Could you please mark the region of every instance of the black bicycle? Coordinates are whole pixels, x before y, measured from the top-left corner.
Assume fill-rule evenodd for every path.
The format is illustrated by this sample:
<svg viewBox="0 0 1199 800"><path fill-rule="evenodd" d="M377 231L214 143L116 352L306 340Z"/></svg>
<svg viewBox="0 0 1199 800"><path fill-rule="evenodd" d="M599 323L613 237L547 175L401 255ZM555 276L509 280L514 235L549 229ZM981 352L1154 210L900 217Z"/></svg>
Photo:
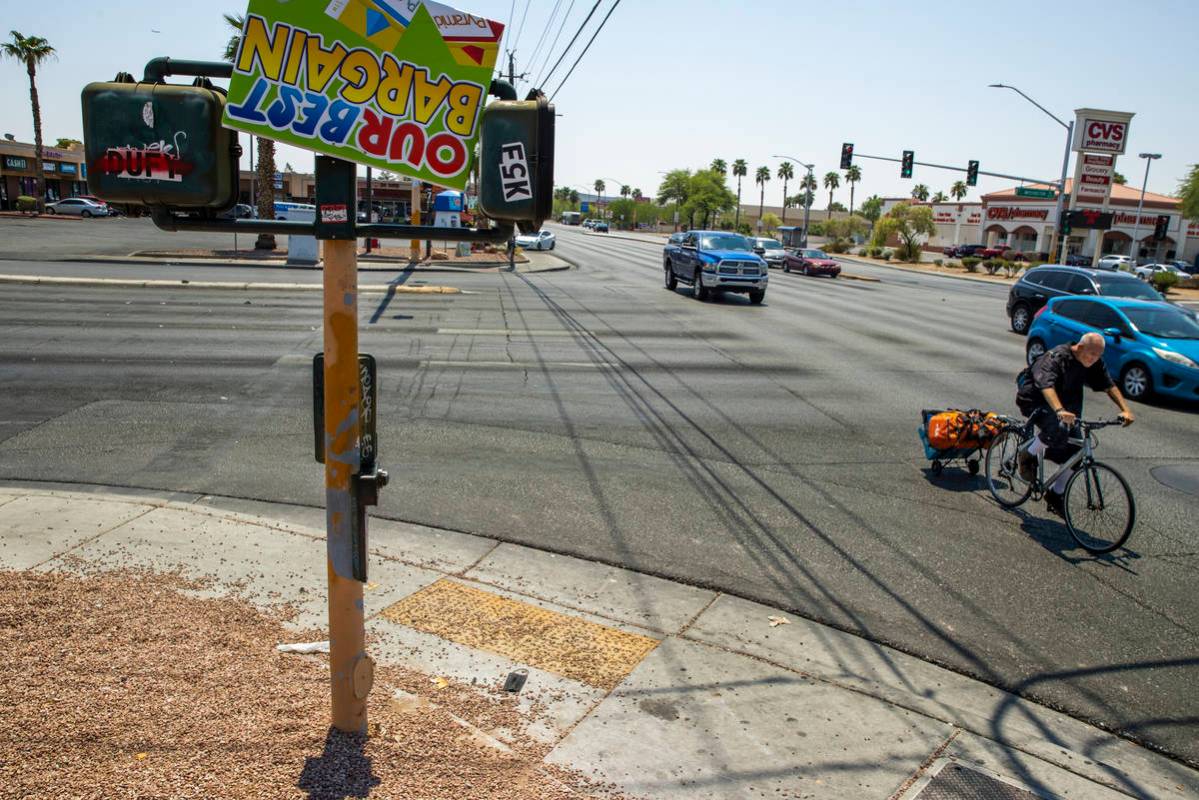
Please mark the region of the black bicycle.
<svg viewBox="0 0 1199 800"><path fill-rule="evenodd" d="M1125 478L1113 468L1094 459L1093 454L1099 442L1094 432L1104 427L1122 425L1119 420L1078 421L1068 442L1081 448L1052 475L1045 478L1043 452L1037 456L1036 476L1029 482L1019 473L1020 454L1027 451L1034 439L1034 426L1029 422L1003 417L1004 428L991 442L984 457L988 487L995 500L1005 508L1016 508L1032 497L1039 501L1050 486L1069 471L1074 471L1064 490L1063 503L1066 526L1077 543L1091 553L1108 553L1123 545L1131 533L1135 523L1136 512L1134 496Z"/></svg>

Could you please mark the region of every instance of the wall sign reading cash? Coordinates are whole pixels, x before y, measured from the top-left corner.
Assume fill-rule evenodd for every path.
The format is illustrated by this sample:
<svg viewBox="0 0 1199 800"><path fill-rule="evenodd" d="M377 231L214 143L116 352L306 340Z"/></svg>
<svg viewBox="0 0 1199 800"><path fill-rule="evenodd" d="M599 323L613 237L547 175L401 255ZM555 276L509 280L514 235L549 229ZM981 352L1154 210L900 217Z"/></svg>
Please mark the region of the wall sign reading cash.
<svg viewBox="0 0 1199 800"><path fill-rule="evenodd" d="M251 0L234 67L224 125L354 162L369 165L452 188L464 189L469 176L469 163L478 135L478 125L496 60L503 25L426 0L335 0L300 4L281 0Z"/></svg>

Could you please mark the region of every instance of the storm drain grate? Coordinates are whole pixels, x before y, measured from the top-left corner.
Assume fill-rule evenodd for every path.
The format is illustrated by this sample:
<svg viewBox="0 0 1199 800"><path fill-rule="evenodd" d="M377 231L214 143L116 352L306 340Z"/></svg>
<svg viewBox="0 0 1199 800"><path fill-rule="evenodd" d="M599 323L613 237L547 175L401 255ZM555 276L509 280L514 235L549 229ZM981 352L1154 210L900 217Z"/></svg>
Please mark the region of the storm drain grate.
<svg viewBox="0 0 1199 800"><path fill-rule="evenodd" d="M910 796L912 800L1047 800L1047 798L1012 783L1003 781L987 773L976 770L955 761L946 759L941 762L940 768L916 794Z"/></svg>

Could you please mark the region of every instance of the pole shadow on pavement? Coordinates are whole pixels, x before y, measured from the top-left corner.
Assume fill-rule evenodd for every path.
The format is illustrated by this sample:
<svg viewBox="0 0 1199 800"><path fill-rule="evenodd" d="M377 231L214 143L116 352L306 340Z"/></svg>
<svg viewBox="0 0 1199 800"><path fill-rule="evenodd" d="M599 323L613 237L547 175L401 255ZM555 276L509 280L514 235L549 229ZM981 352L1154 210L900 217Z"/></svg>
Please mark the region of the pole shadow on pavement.
<svg viewBox="0 0 1199 800"><path fill-rule="evenodd" d="M363 753L368 738L362 734L342 732L331 726L327 733L322 753L318 756L306 758L303 769L297 781L297 787L308 793L308 800L343 800L347 798L366 798L382 781L373 773L371 760Z"/></svg>

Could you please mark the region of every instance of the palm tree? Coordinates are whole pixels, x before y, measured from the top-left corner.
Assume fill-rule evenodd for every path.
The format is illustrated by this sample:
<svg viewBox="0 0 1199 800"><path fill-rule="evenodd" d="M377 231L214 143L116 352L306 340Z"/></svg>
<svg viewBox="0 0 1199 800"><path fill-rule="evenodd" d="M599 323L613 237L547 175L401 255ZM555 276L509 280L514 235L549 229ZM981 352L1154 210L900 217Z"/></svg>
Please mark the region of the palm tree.
<svg viewBox="0 0 1199 800"><path fill-rule="evenodd" d="M256 180L257 194L256 206L260 219L275 219L274 201L275 145L273 140L258 136L254 137L257 150ZM223 51L223 59L230 62L235 60L240 47L242 32L244 25L244 15L222 14L226 23L233 31ZM276 244L274 234L259 233L255 245L255 249L273 250Z"/></svg>
<svg viewBox="0 0 1199 800"><path fill-rule="evenodd" d="M944 203L948 198L946 194L942 191L938 191L932 198L932 203Z"/></svg>
<svg viewBox="0 0 1199 800"><path fill-rule="evenodd" d="M963 181L960 180L953 183L950 190L950 194L959 202L967 195L969 190L967 184Z"/></svg>
<svg viewBox="0 0 1199 800"><path fill-rule="evenodd" d="M912 191L912 197L922 202L926 201L930 195L929 188L923 184L917 184Z"/></svg>
<svg viewBox="0 0 1199 800"><path fill-rule="evenodd" d="M710 166L711 171L718 173L723 177L727 174L727 163L722 159L718 158L713 160Z"/></svg>
<svg viewBox="0 0 1199 800"><path fill-rule="evenodd" d="M36 83L36 72L38 66L52 57L56 57L56 51L45 38L34 36L27 37L14 30L11 33L12 41L0 43L0 53L24 64L29 80L35 143L35 161L34 194L37 210L41 211L44 205L45 197L44 188L43 145L40 105Z"/></svg>
<svg viewBox="0 0 1199 800"><path fill-rule="evenodd" d="M861 180L861 171L859 165L852 165L846 169L845 176L851 191L851 200L849 210L851 217L854 210L854 202L855 184Z"/></svg>
<svg viewBox="0 0 1199 800"><path fill-rule="evenodd" d="M569 201L573 207L578 207L580 201L580 197L578 191L572 188L569 193Z"/></svg>
<svg viewBox="0 0 1199 800"><path fill-rule="evenodd" d="M785 216L788 203L787 190L788 181L794 178L794 171L792 163L785 160L778 169L777 175L783 182L783 212L781 221L785 223Z"/></svg>
<svg viewBox="0 0 1199 800"><path fill-rule="evenodd" d="M831 171L824 176L823 181L824 188L829 189L829 206L827 210L827 219L831 219L833 196L834 191L840 186L840 178L839 173Z"/></svg>
<svg viewBox="0 0 1199 800"><path fill-rule="evenodd" d="M768 166L762 166L757 169L755 175L755 183L759 184L761 188L759 214L759 223L760 225L764 209L764 195L765 185L771 178L771 172Z"/></svg>
<svg viewBox="0 0 1199 800"><path fill-rule="evenodd" d="M622 198L627 198L631 193L631 187L628 185L622 185L619 192Z"/></svg>
<svg viewBox="0 0 1199 800"><path fill-rule="evenodd" d="M733 164L732 169L733 174L737 179L737 207L735 217L735 228L739 228L739 217L741 201L741 178L747 175L748 169L747 165L744 159L736 159Z"/></svg>
<svg viewBox="0 0 1199 800"><path fill-rule="evenodd" d="M634 188L631 193L632 197L635 201L640 201L643 196L642 190L638 188Z"/></svg>
<svg viewBox="0 0 1199 800"><path fill-rule="evenodd" d="M805 189L804 196L804 208L810 208L814 201L814 193L818 188L818 184L813 174L808 171L801 181L801 188Z"/></svg>

